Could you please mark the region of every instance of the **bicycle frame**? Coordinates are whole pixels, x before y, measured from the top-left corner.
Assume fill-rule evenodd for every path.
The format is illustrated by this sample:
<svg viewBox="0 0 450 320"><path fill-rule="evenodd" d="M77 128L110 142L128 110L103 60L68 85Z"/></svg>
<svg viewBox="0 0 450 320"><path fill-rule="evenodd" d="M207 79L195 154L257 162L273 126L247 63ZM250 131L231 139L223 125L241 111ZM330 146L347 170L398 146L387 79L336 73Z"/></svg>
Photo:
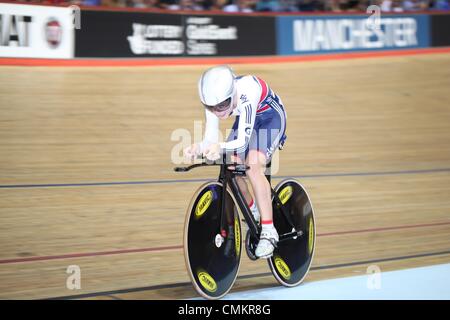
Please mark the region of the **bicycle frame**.
<svg viewBox="0 0 450 320"><path fill-rule="evenodd" d="M229 182L231 190L242 213L252 235L255 239L259 239L261 228L256 222L244 197L240 189L236 179L236 175L244 175L248 167L245 165L234 164L235 169L231 170L226 169L226 165L221 166L221 171L219 175L219 182L223 183L222 206L222 213L224 212L225 198L226 193L225 190ZM275 201L276 209L280 210L283 216L291 227L293 231L289 233L279 235L279 242L281 242L302 235L302 232L296 230L289 214L285 210L278 196L271 187L272 196ZM271 175L270 173L265 175L270 185ZM224 226L223 213L221 216L222 227ZM270 161L267 165L267 169L270 170L271 166Z"/></svg>
<svg viewBox="0 0 450 320"><path fill-rule="evenodd" d="M226 191L228 184L237 203L253 237L259 239L260 233L260 227L258 226L242 193L237 182L236 174L244 176L246 171L248 168L246 165L234 164L227 167L227 165L222 165L218 180L222 183L223 187L222 196L222 201L221 224L223 229L224 224L223 217L226 195ZM234 167L234 169L229 170L229 167Z"/></svg>
<svg viewBox="0 0 450 320"><path fill-rule="evenodd" d="M194 168L204 166L220 165L221 167L218 180L223 186L222 192L221 213L221 231L226 229L226 222L224 216L227 187L229 186L234 197L249 228L251 234L255 239L259 239L261 230L253 216L249 207L238 185L236 175L245 176L246 172L249 168L247 165L235 163L228 164L226 161L226 155L223 154L222 163L212 162L208 162L208 161L186 167L176 167L174 171L188 171ZM292 232L279 235L279 242L294 238L302 235L302 232L296 230L292 221L289 215L285 210L281 201L276 193L271 186L272 196L276 204L275 208L280 211L290 226L292 226ZM266 177L270 185L271 175L269 172ZM270 171L271 165L270 161L267 166Z"/></svg>

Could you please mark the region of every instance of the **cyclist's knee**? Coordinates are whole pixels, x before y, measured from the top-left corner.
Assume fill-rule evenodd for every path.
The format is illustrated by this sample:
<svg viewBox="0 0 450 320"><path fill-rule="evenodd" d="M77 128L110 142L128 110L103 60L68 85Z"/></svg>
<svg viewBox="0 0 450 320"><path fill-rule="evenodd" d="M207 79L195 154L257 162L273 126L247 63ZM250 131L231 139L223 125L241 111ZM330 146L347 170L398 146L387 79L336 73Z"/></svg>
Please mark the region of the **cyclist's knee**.
<svg viewBox="0 0 450 320"><path fill-rule="evenodd" d="M248 155L247 162L247 166L248 164L251 168L251 169L256 171L260 170L266 166L266 155L262 152L258 150L250 150Z"/></svg>
<svg viewBox="0 0 450 320"><path fill-rule="evenodd" d="M252 180L257 179L260 177L265 177L264 173L264 169L265 167L259 164L253 164L248 166L251 167L247 170L247 174L250 179Z"/></svg>
<svg viewBox="0 0 450 320"><path fill-rule="evenodd" d="M247 172L247 174L251 180L260 178L258 177L264 177L265 179L265 174L266 160L265 155L260 152L256 150L251 150L249 156L247 163L247 164L250 168Z"/></svg>

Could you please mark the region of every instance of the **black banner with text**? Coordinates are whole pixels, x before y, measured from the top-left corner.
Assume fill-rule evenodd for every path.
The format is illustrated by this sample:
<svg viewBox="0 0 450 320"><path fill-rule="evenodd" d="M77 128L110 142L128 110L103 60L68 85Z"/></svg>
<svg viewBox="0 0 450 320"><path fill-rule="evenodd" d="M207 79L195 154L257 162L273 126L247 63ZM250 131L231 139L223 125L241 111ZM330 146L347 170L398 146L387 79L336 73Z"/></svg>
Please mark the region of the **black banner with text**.
<svg viewBox="0 0 450 320"><path fill-rule="evenodd" d="M131 12L97 11L83 10L82 15L82 28L76 31L75 57L185 57L189 56L196 57L221 56L276 55L275 17L219 15L203 15L169 14L145 12Z"/></svg>

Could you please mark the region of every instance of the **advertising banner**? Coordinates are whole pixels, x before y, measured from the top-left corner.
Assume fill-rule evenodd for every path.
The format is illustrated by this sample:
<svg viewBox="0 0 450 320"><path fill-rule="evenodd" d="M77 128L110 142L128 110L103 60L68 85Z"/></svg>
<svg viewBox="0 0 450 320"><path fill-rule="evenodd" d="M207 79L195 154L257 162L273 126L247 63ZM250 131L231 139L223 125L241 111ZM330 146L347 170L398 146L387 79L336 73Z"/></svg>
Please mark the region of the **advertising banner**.
<svg viewBox="0 0 450 320"><path fill-rule="evenodd" d="M82 11L82 28L76 32L76 49L75 56L80 57L162 57L195 56L200 57L215 56L276 55L275 26L275 17L234 16L226 15L190 15L140 12Z"/></svg>
<svg viewBox="0 0 450 320"><path fill-rule="evenodd" d="M74 54L74 35L73 10L70 8L43 6L0 3L0 57L22 57L45 58L73 58Z"/></svg>
<svg viewBox="0 0 450 320"><path fill-rule="evenodd" d="M291 55L334 52L367 51L393 49L428 47L430 43L429 36L429 15L389 15L381 16L377 25L371 25L367 22L374 22L364 15L340 16L328 16L277 16L277 41L278 55Z"/></svg>

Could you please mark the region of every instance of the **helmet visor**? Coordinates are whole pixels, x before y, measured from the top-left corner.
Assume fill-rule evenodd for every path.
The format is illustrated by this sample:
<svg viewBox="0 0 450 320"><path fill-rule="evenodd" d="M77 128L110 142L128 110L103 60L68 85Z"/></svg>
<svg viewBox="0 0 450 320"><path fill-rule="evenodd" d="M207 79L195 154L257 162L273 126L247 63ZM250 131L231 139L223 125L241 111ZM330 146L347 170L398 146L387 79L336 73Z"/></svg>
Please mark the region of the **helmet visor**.
<svg viewBox="0 0 450 320"><path fill-rule="evenodd" d="M206 105L204 104L205 107L209 110L213 112L222 112L226 110L230 107L231 99L231 97L216 105L212 106Z"/></svg>

